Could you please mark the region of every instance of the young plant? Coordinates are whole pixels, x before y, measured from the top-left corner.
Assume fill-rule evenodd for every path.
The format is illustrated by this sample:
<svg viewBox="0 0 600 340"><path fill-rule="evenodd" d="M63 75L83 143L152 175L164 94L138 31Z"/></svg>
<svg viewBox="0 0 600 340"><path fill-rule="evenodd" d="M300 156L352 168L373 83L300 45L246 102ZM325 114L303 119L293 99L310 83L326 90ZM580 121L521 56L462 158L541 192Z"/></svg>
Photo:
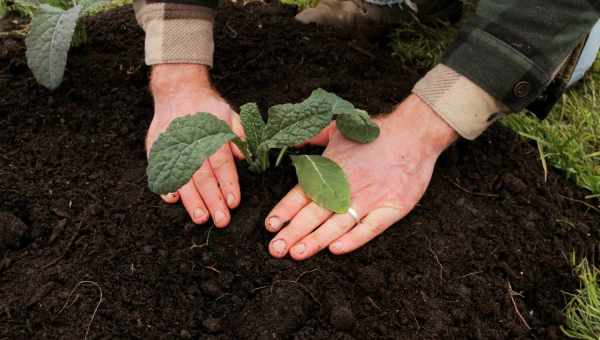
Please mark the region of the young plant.
<svg viewBox="0 0 600 340"><path fill-rule="evenodd" d="M178 118L173 121L165 132L160 135L151 149L147 172L150 190L159 194L174 192L189 181L205 160L227 142L233 141L244 154L250 170L254 172L263 172L270 166L269 153L272 149L280 149L276 164L280 161L289 148L303 143L317 135L321 131L335 118L337 128L346 138L361 143L369 143L379 136L379 128L370 118L367 112L357 109L349 102L334 94L318 88L302 103L275 105L268 110L268 122L264 121L256 104L251 102L240 107L240 116L246 135L246 140L242 140L236 136L225 122L208 113L202 112ZM333 161L324 157L312 155L291 156L300 185L308 197L323 207L338 213L345 213L349 207L350 189L343 170Z"/></svg>
<svg viewBox="0 0 600 340"><path fill-rule="evenodd" d="M42 2L30 0L26 2L36 5L36 10L32 12L32 17L30 30L25 41L26 45L26 51L27 63L38 83L52 90L58 87L63 79L69 48L84 43L86 39L86 31L80 18L86 15L105 2L104 1L92 0L47 0Z"/></svg>

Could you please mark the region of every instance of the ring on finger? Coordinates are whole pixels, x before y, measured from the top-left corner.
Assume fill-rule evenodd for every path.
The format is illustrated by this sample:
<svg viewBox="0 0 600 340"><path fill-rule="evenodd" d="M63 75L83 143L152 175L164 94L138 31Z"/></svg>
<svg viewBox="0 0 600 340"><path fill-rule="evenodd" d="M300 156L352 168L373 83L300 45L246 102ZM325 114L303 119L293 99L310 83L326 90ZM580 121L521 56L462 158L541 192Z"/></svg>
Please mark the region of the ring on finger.
<svg viewBox="0 0 600 340"><path fill-rule="evenodd" d="M359 224L360 220L359 216L357 212L354 208L350 207L347 211L348 214L354 219L357 224L358 222Z"/></svg>

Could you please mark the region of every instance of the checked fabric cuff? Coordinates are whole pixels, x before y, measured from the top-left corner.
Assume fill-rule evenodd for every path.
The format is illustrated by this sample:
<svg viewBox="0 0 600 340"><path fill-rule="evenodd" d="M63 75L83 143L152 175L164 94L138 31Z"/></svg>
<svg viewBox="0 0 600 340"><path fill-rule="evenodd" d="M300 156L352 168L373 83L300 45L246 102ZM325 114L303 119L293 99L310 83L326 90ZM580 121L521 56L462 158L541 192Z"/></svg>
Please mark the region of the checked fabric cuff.
<svg viewBox="0 0 600 340"><path fill-rule="evenodd" d="M161 3L148 0L135 0L134 5L137 21L146 33L145 44L145 63L149 65L171 63L181 63L202 64L212 67L214 50L213 29L215 10L208 7L185 4Z"/></svg>
<svg viewBox="0 0 600 340"><path fill-rule="evenodd" d="M427 104L443 119L465 139L472 140L476 138L494 122L510 109L495 99L473 82L444 64L439 64L430 71L414 86L412 93L416 95Z"/></svg>

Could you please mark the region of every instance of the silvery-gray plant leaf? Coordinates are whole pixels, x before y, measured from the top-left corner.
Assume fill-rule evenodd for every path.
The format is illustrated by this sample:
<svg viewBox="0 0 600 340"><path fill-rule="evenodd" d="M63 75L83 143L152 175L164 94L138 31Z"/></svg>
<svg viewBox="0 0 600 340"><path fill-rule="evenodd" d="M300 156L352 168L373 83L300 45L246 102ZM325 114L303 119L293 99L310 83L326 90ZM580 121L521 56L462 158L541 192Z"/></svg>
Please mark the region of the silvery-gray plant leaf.
<svg viewBox="0 0 600 340"><path fill-rule="evenodd" d="M30 31L26 39L26 51L27 63L38 83L50 89L55 89L59 86L63 79L69 49L75 28L81 12L81 6L75 6L67 10L62 9L42 4L36 14L32 19Z"/></svg>

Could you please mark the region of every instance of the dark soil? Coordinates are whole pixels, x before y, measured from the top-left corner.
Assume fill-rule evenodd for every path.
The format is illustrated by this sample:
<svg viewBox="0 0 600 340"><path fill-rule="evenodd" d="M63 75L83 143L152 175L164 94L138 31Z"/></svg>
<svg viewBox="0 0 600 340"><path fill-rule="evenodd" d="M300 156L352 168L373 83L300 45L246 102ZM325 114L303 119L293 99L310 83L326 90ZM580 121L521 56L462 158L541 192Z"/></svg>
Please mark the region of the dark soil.
<svg viewBox="0 0 600 340"><path fill-rule="evenodd" d="M271 259L265 247L272 236L262 227L265 214L294 184L295 176L288 163L260 178L240 169L244 200L226 231L192 225L182 207L165 205L146 188L143 139L153 111L147 88L147 67L143 65L143 37L128 7L89 19L90 43L71 52L64 84L52 93L38 86L25 65L23 40L13 37L0 39L0 296L0 339L82 339L92 318L89 339L171 338L236 339L559 339L564 293L577 287L567 259L572 250L585 253L599 240L597 213L574 201L586 195L552 170L546 183L534 148L510 132L496 126L475 142L459 142L441 157L430 188L418 207L405 219L365 247L348 256L337 257L325 252L306 262ZM295 24L290 10L271 6L250 5L243 8L228 5L219 13L214 83L234 106L257 100L263 106L298 100L318 86L335 92L374 112L388 110L405 96L422 71L394 60L385 40L375 41L329 29ZM527 329L515 310L519 310L532 329ZM514 307L508 285L517 293Z"/></svg>

